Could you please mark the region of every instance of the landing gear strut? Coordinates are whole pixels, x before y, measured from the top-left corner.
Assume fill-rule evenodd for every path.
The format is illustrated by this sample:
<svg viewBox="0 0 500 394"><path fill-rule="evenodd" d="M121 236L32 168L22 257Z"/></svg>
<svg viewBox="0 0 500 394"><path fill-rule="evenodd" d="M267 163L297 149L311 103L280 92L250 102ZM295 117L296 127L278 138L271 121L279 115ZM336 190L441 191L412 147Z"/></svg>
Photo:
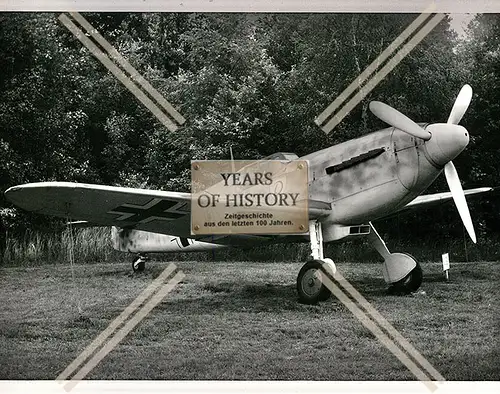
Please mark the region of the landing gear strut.
<svg viewBox="0 0 500 394"><path fill-rule="evenodd" d="M134 258L132 262L132 268L134 272L143 272L145 269L145 264L148 259L145 255L139 255L135 257Z"/></svg>
<svg viewBox="0 0 500 394"><path fill-rule="evenodd" d="M309 225L310 242L313 260L306 262L299 272L297 279L297 290L300 302L306 304L315 304L321 301L327 300L332 294L323 283L324 276L328 274L332 276L336 273L336 266L331 259L324 258L323 253L323 247L321 223L312 220Z"/></svg>
<svg viewBox="0 0 500 394"><path fill-rule="evenodd" d="M378 233L370 222L370 233L368 237L370 241L377 251L384 259L383 271L384 279L389 285L388 293L396 295L405 295L417 291L421 284L423 279L422 269L420 265L413 256L405 253L391 253Z"/></svg>

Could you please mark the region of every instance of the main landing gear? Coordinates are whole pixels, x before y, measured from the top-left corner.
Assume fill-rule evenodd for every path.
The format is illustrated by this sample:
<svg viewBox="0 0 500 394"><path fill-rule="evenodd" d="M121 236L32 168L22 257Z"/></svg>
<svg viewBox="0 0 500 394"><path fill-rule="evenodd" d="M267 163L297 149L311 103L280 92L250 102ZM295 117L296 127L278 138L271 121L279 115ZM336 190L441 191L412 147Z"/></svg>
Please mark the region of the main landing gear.
<svg viewBox="0 0 500 394"><path fill-rule="evenodd" d="M321 301L327 300L332 294L323 283L323 279L327 274L333 276L336 271L335 265L331 259L324 258L323 253L323 241L322 236L321 223L312 220L309 225L310 242L313 260L306 262L299 272L297 279L297 290L300 302L306 304L315 304Z"/></svg>
<svg viewBox="0 0 500 394"><path fill-rule="evenodd" d="M423 278L423 274L420 265L413 256L405 253L390 253L384 242L372 224L370 222L370 233L368 237L370 241L380 255L384 258L383 273L384 279L389 285L388 293L396 295L405 295L416 291L421 285Z"/></svg>
<svg viewBox="0 0 500 394"><path fill-rule="evenodd" d="M132 268L134 272L143 272L145 269L145 263L147 262L148 258L144 255L139 255L135 257L134 258L132 262Z"/></svg>
<svg viewBox="0 0 500 394"><path fill-rule="evenodd" d="M306 262L299 272L297 279L297 290L300 302L307 304L315 304L321 301L327 300L331 295L330 290L322 283L325 276L333 276L336 271L335 265L331 259L324 258L323 253L323 244L321 223L314 221L310 221L309 229L312 260ZM411 255L403 253L390 253L385 244L371 223L368 237L370 241L375 248L384 259L383 270L384 279L389 286L387 293L397 295L405 295L416 291L420 286L422 282L423 276L421 267Z"/></svg>

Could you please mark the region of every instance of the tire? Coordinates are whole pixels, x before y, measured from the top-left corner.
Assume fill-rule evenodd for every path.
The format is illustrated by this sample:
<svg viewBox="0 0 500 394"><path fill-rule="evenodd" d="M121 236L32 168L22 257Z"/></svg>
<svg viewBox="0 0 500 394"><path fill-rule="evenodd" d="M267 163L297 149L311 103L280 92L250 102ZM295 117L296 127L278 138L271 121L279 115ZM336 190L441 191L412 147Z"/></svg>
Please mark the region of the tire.
<svg viewBox="0 0 500 394"><path fill-rule="evenodd" d="M143 272L145 269L145 265L146 261L145 258L141 257L136 257L132 262L132 268L134 272Z"/></svg>
<svg viewBox="0 0 500 394"><path fill-rule="evenodd" d="M319 260L313 260L305 263L299 272L297 279L297 291L300 303L313 305L318 303L318 302L327 300L331 295L331 293L325 285L321 283L320 275L325 275L326 271L324 265L325 263Z"/></svg>

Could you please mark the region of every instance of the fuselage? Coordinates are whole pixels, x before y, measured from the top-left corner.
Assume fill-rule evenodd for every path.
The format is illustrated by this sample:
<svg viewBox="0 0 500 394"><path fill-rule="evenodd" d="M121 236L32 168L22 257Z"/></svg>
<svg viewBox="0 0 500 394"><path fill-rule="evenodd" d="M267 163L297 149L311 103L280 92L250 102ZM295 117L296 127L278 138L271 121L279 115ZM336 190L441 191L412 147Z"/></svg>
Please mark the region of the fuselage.
<svg viewBox="0 0 500 394"><path fill-rule="evenodd" d="M411 135L395 127L386 128L299 158L308 162L309 176L309 199L326 203L331 206L330 213L319 218L323 225L323 242L335 241L350 235L349 226L359 226L354 233L360 234L361 225L392 214L424 192L443 170L445 164L458 155L470 141L467 131L462 126L443 124L421 124L432 136L426 140ZM193 251L206 250L215 244L220 246L261 244L263 242L284 242L307 241L308 236L269 236L235 235L221 236L210 239L203 238L196 240L159 234L149 236L139 229L125 232L115 232L115 249L131 251L176 251L180 250ZM178 221L173 221L171 225L176 226Z"/></svg>
<svg viewBox="0 0 500 394"><path fill-rule="evenodd" d="M375 220L399 209L419 195L431 184L442 171L442 166L436 165L429 156L424 140L412 136L394 127L390 127L319 151L301 158L309 161L309 199L330 202L333 210L328 217L322 218L325 224L356 225Z"/></svg>

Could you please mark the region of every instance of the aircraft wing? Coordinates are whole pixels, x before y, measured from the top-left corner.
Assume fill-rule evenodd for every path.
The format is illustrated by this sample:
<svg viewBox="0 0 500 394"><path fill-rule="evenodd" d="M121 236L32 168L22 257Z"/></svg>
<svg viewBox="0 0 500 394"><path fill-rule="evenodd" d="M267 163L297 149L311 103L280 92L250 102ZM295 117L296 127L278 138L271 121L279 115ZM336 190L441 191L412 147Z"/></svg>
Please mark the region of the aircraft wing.
<svg viewBox="0 0 500 394"><path fill-rule="evenodd" d="M190 193L183 193L129 188L64 182L41 182L11 187L5 193L6 198L17 206L26 210L42 214L64 218L73 221L88 222L98 226L101 225L123 227L131 227L142 230L166 233L170 230L174 230L173 235L182 234L187 236L189 232L190 210Z"/></svg>
<svg viewBox="0 0 500 394"><path fill-rule="evenodd" d="M417 209L430 207L437 206L453 199L451 192L445 192L439 193L426 195L422 195L417 197L409 203L395 213L396 214L406 212ZM476 196L484 194L488 194L498 192L498 188L486 187L482 187L484 188L479 188L464 190L464 193L466 197ZM392 214L387 217L393 216Z"/></svg>
<svg viewBox="0 0 500 394"><path fill-rule="evenodd" d="M191 194L186 193L85 184L65 182L41 182L15 186L8 189L5 193L6 198L17 206L29 211L64 218L74 223L77 227L100 226L115 226L123 228L131 228L182 237L191 237L190 226ZM327 214L331 208L330 204L319 201L309 200L309 217L314 218Z"/></svg>

